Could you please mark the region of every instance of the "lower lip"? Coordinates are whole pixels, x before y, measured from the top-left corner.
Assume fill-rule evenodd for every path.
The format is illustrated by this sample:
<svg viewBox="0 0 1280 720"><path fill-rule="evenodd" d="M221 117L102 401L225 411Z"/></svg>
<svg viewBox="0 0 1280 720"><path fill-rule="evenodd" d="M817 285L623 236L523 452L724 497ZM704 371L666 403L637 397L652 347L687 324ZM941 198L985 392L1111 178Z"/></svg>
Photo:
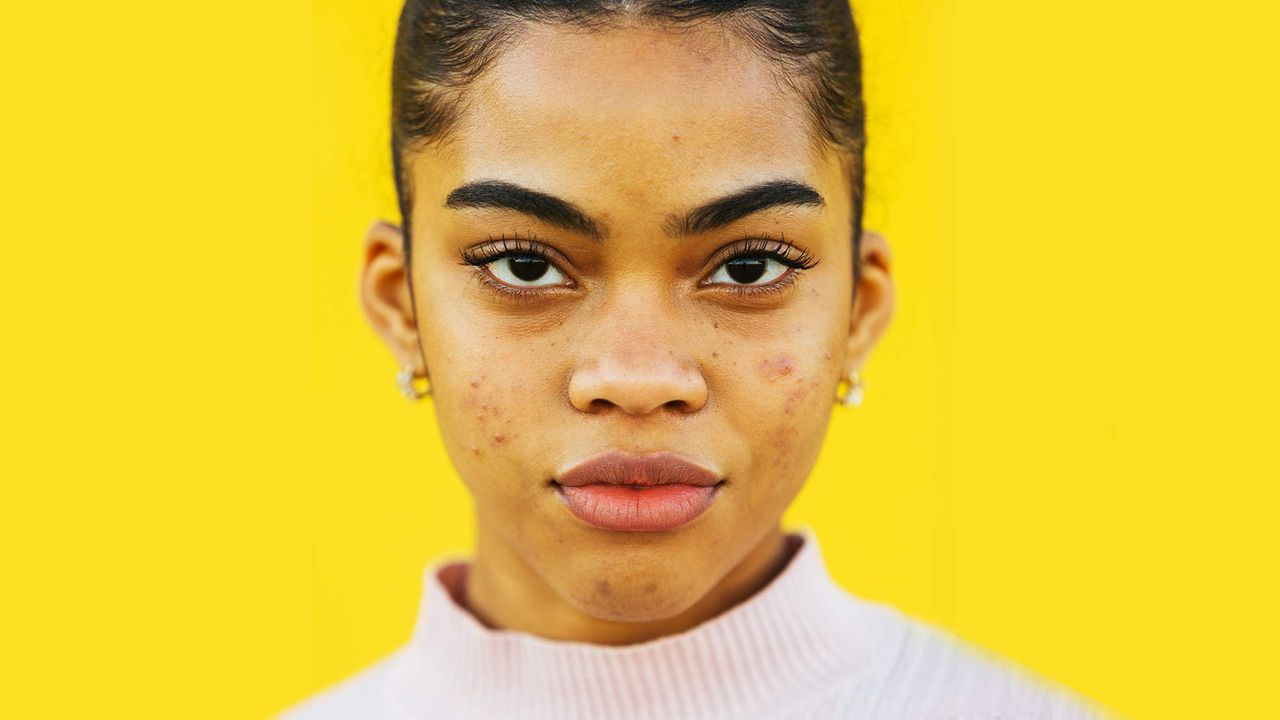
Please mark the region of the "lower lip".
<svg viewBox="0 0 1280 720"><path fill-rule="evenodd" d="M691 522L709 508L719 493L720 484L705 486L674 484L639 488L600 483L574 487L556 485L558 494L575 516L592 526L613 531L663 531L676 529Z"/></svg>

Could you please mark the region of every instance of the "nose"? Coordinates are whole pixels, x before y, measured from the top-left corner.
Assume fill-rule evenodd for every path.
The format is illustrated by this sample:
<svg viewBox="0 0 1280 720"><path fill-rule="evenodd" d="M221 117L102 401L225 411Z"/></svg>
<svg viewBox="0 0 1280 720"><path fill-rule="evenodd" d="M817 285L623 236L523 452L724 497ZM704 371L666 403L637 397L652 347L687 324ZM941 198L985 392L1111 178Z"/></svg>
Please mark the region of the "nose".
<svg viewBox="0 0 1280 720"><path fill-rule="evenodd" d="M634 416L643 416L663 408L682 413L696 412L706 404L708 391L705 379L696 361L681 350L681 342L671 333L660 330L679 327L676 319L663 320L652 305L623 317L616 313L596 321L595 327L601 330L579 347L591 348L582 357L570 378L569 389L570 402L580 411L590 413L606 412L612 409Z"/></svg>
<svg viewBox="0 0 1280 720"><path fill-rule="evenodd" d="M647 359L611 355L584 362L575 372L570 382L569 393L572 404L580 411L594 413L613 408L630 415L643 416L665 406L682 413L694 412L705 405L707 394L706 384L700 372L689 365L668 361L651 362Z"/></svg>

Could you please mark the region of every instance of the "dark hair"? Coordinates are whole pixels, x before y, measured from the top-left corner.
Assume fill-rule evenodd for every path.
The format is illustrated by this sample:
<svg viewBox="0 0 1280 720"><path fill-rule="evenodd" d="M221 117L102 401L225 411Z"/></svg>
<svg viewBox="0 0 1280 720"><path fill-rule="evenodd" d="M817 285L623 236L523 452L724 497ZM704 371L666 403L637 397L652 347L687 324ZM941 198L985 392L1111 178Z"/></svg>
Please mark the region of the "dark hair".
<svg viewBox="0 0 1280 720"><path fill-rule="evenodd" d="M393 58L391 151L405 244L406 264L410 256L411 183L405 173L404 150L438 143L456 121L469 84L491 64L508 41L527 23L562 23L590 29L604 28L631 17L681 28L716 20L742 36L767 58L781 65L779 77L793 88L807 105L816 140L839 150L853 189L852 235L855 288L857 283L864 187L863 155L865 142L860 46L848 0L406 0L400 16Z"/></svg>

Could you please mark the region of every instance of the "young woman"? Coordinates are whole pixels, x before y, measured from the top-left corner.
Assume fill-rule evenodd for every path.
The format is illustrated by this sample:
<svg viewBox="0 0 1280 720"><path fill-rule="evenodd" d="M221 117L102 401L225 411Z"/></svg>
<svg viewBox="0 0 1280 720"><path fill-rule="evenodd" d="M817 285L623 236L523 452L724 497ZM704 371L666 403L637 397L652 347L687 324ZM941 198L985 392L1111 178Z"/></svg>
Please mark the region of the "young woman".
<svg viewBox="0 0 1280 720"><path fill-rule="evenodd" d="M412 641L381 664L290 711L289 717L644 718L1068 718L1093 717L1087 701L889 607L851 596L831 580L812 530L783 532L779 521L814 465L835 401L856 406L862 394L858 371L891 318L895 293L886 241L862 229L864 129L858 39L846 0L407 0L398 28L393 69L392 148L402 223L375 223L366 239L361 295L368 318L402 365L401 388L413 398L431 397L451 460L475 499L478 533L472 560L431 563Z"/></svg>

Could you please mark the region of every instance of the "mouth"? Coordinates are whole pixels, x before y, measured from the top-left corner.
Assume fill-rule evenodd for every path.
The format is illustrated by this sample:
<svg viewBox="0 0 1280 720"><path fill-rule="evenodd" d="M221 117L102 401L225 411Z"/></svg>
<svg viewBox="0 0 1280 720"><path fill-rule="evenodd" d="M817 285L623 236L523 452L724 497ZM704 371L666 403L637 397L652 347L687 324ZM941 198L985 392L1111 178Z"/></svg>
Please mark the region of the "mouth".
<svg viewBox="0 0 1280 720"><path fill-rule="evenodd" d="M633 532L669 531L685 526L708 510L720 493L725 480L715 472L671 452L637 455L611 450L592 457L556 475L551 484L570 512L589 525L606 530Z"/></svg>

